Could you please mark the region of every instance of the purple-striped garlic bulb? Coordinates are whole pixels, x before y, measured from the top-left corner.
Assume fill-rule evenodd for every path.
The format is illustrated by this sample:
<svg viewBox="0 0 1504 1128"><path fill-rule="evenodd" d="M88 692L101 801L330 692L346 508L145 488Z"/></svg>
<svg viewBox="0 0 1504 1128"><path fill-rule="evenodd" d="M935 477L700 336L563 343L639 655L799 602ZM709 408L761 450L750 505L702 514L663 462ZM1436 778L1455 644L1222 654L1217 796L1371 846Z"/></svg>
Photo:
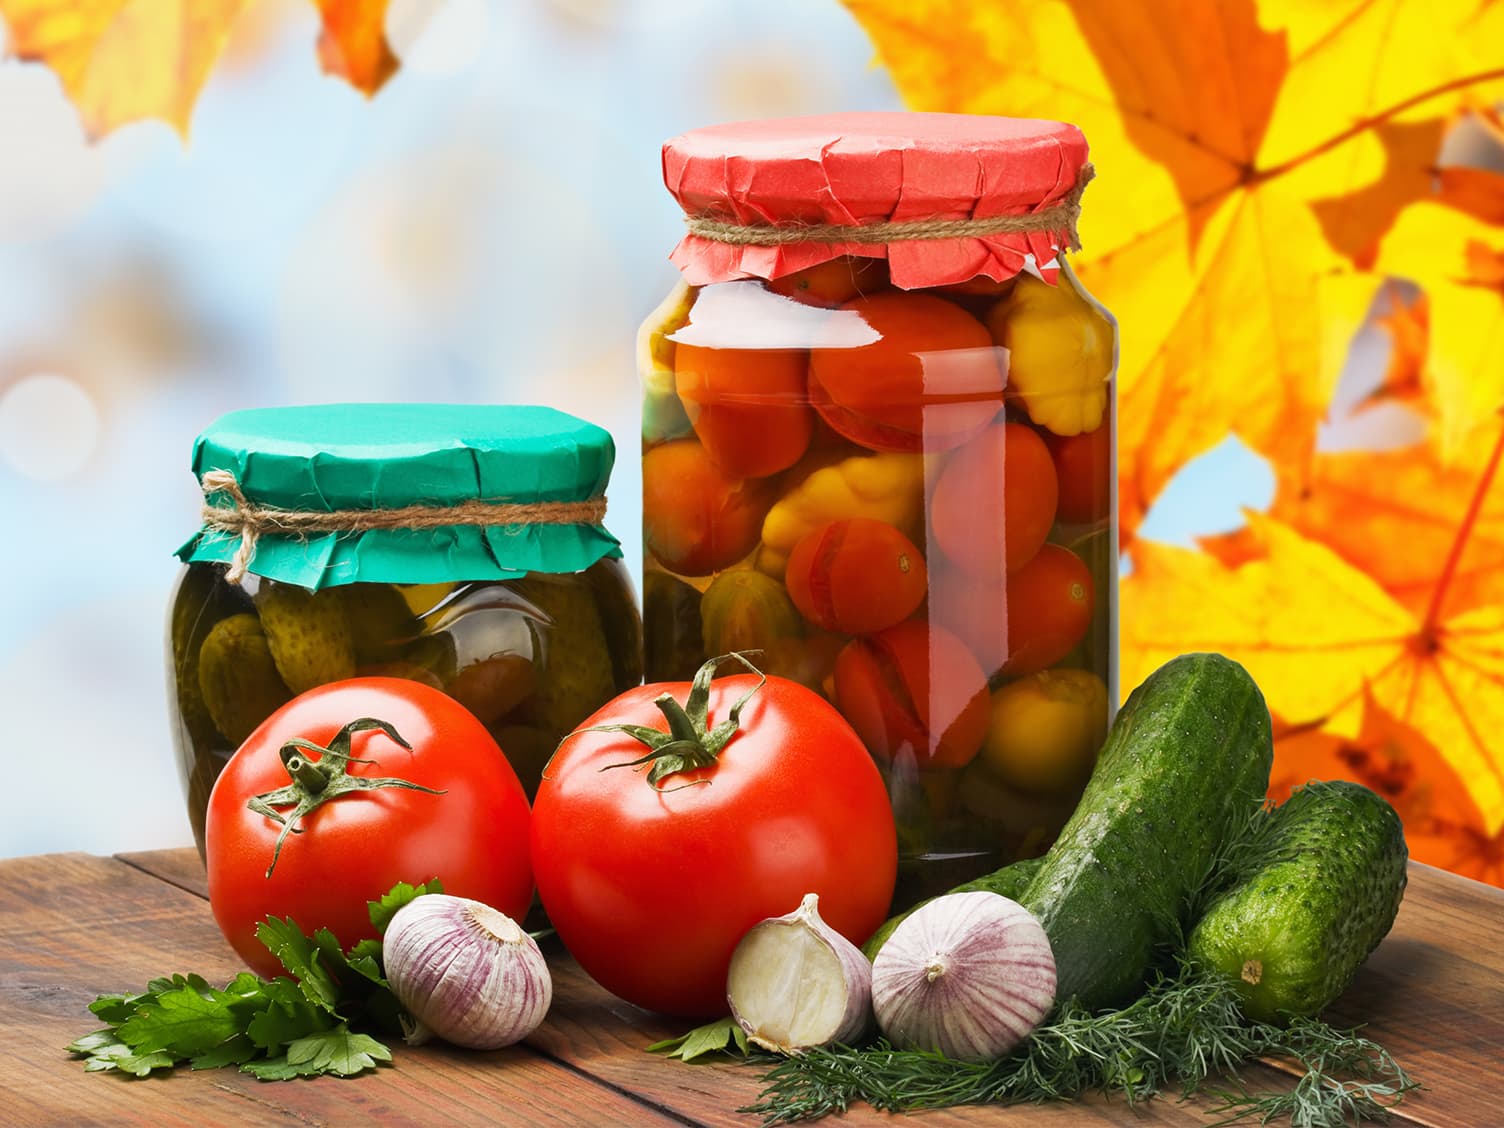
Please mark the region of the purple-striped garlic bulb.
<svg viewBox="0 0 1504 1128"><path fill-rule="evenodd" d="M416 1045L432 1034L452 1044L478 1049L496 1049L518 1042L539 1027L553 998L551 976L537 943L510 917L480 902L442 894L427 894L414 899L394 914L383 936L383 965L393 993L419 1025L407 1040Z"/></svg>
<svg viewBox="0 0 1504 1128"><path fill-rule="evenodd" d="M873 1006L882 1033L899 1048L937 1050L953 1059L977 1061L999 1058L1020 1043L1042 1020L1054 1004L1057 970L1048 937L1035 917L1016 902L991 892L975 891L944 895L920 906L896 928L875 958L872 974Z"/></svg>

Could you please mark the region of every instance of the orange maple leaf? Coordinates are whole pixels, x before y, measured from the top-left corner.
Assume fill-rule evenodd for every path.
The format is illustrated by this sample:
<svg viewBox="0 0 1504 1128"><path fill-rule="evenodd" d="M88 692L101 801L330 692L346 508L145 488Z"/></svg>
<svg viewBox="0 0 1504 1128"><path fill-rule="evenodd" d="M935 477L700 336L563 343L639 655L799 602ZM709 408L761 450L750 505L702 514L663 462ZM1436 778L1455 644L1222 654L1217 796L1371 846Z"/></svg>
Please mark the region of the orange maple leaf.
<svg viewBox="0 0 1504 1128"><path fill-rule="evenodd" d="M387 40L384 29L389 0L314 0L322 13L323 26L318 44L318 54L324 70L345 80L368 95L377 91L400 66Z"/></svg>
<svg viewBox="0 0 1504 1128"><path fill-rule="evenodd" d="M1381 243L1376 264L1378 270L1410 279L1420 286L1426 295L1426 349L1424 379L1433 386L1444 450L1451 455L1480 423L1504 407L1504 229L1477 215L1504 215L1504 175L1475 169L1464 190L1456 186L1441 202L1418 204L1407 209Z"/></svg>
<svg viewBox="0 0 1504 1128"><path fill-rule="evenodd" d="M1274 756L1269 798L1281 803L1294 788L1312 779L1345 779L1360 783L1386 798L1401 817L1411 858L1498 885L1504 885L1504 833L1489 834L1464 781L1425 737L1381 706L1371 692L1364 692L1360 728L1355 736L1346 738L1308 726L1289 726L1276 717Z"/></svg>
<svg viewBox="0 0 1504 1128"><path fill-rule="evenodd" d="M1391 348L1384 371L1379 380L1352 409L1354 416L1380 404L1400 404L1428 420L1435 415L1433 402L1434 388L1427 375L1426 362L1429 339L1429 308L1425 293L1407 292L1407 288L1389 279L1379 290L1387 309L1372 316L1372 324L1389 338Z"/></svg>
<svg viewBox="0 0 1504 1128"><path fill-rule="evenodd" d="M921 109L1065 118L1085 129L1099 174L1081 219L1085 251L1075 258L1082 279L1125 325L1120 368L1119 464L1124 534L1180 467L1234 431L1256 450L1295 470L1308 457L1338 374L1322 347L1322 280L1365 260L1409 203L1428 194L1441 126L1464 107L1496 97L1504 71L1504 4L1480 7L1475 0L1339 0L1321 5L1224 0L1172 0L1147 6L1103 0L1059 0L979 5L966 0L843 0L869 33L907 103Z"/></svg>
<svg viewBox="0 0 1504 1128"><path fill-rule="evenodd" d="M1478 433L1460 457L1448 462L1432 441L1390 451L1348 451L1317 455L1304 482L1282 481L1269 513L1291 529L1326 546L1376 582L1399 603L1418 616L1444 617L1490 606L1504 606L1504 488L1491 461L1497 448L1496 434ZM1231 568L1263 556L1263 547L1250 528L1200 540L1201 546Z"/></svg>
<svg viewBox="0 0 1504 1128"><path fill-rule="evenodd" d="M1124 686L1134 686L1159 664L1189 649L1215 649L1243 662L1260 684L1272 710L1296 725L1318 725L1344 737L1358 734L1365 692L1383 701L1398 719L1426 736L1469 787L1488 835L1497 834L1504 818L1504 605L1497 601L1458 609L1448 601L1458 567L1497 479L1504 450L1504 433L1501 429L1421 612L1412 610L1335 552L1275 518L1253 512L1241 545L1242 562L1232 567L1206 553L1143 542L1136 545L1133 572L1122 584L1121 671Z"/></svg>
<svg viewBox="0 0 1504 1128"><path fill-rule="evenodd" d="M165 120L186 136L195 103L248 0L0 0L0 13L9 29L10 51L20 59L45 63L56 73L91 137L100 138L124 123L153 118ZM398 66L384 36L383 23L387 0L317 0L324 21L318 52L326 70L343 77L368 94L377 90Z"/></svg>

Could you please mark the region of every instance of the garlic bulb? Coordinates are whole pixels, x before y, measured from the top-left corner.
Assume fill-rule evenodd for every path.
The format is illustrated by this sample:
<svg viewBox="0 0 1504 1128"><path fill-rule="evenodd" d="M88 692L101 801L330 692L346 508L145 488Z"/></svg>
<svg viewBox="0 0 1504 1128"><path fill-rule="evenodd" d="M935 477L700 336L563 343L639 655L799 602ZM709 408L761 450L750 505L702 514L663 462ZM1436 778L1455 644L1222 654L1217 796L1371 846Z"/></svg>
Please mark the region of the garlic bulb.
<svg viewBox="0 0 1504 1128"><path fill-rule="evenodd" d="M734 950L728 974L727 993L733 1016L753 1043L776 1052L792 1053L832 1042L851 1042L871 1024L871 966L860 950L819 916L817 895L810 892L792 914L766 919L749 930Z"/></svg>
<svg viewBox="0 0 1504 1128"><path fill-rule="evenodd" d="M899 1048L931 1049L959 1060L988 1060L1005 1054L1026 1037L1053 1007L1056 985L1056 967L1049 940L1038 920L1018 903L994 893L977 891L944 895L921 906L898 926L875 958L872 975L873 1004L880 1030Z"/></svg>
<svg viewBox="0 0 1504 1128"><path fill-rule="evenodd" d="M515 1043L530 1034L542 1022L552 998L551 976L536 942L514 920L481 902L440 894L426 894L415 899L394 914L383 936L383 960L387 979L395 996L419 1023L419 1030L407 1040L417 1044L433 1034L453 1044L479 1049L495 1049Z"/></svg>

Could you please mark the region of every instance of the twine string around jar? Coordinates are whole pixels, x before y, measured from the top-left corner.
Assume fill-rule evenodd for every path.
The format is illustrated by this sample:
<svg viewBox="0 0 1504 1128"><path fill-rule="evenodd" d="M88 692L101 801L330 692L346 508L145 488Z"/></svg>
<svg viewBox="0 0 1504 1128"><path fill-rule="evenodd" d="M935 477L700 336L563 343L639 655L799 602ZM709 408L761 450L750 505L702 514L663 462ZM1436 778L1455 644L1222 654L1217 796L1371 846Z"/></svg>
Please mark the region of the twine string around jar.
<svg viewBox="0 0 1504 1128"><path fill-rule="evenodd" d="M604 518L608 502L604 496L581 501L518 503L475 499L448 506L414 505L377 509L295 510L253 503L245 495L233 472L214 469L203 474L201 484L205 498L201 512L204 527L241 538L226 575L228 582L240 583L248 569L262 533L303 537L320 534L465 526L599 524ZM212 503L211 497L221 493L231 500L228 506Z"/></svg>
<svg viewBox="0 0 1504 1128"><path fill-rule="evenodd" d="M685 216L685 222L691 234L711 241L735 245L776 246L800 243L889 243L910 240L932 240L987 237L1003 234L1062 231L1066 234L1068 250L1081 250L1077 227L1084 189L1094 176L1094 167L1086 162L1070 192L1054 205L1026 214L960 219L935 219L854 224L826 223L737 224L711 215Z"/></svg>

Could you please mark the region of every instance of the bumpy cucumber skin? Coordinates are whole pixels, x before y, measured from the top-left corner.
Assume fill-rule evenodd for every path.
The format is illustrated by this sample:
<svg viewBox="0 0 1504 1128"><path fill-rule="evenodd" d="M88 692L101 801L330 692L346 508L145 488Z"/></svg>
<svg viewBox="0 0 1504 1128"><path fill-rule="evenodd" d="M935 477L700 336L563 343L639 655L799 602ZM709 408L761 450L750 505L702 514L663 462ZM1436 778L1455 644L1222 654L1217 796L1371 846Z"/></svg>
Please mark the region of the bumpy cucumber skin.
<svg viewBox="0 0 1504 1128"><path fill-rule="evenodd" d="M993 892L1018 902L1044 861L1041 856L1017 861L949 890L947 894L975 891ZM889 918L862 946L862 950L869 960L873 960L884 943L901 922L929 900L925 900L902 913Z"/></svg>
<svg viewBox="0 0 1504 1128"><path fill-rule="evenodd" d="M1337 781L1307 784L1272 813L1245 871L1249 876L1215 900L1191 934L1187 952L1195 961L1233 977L1241 990L1245 1014L1260 1021L1279 1022L1294 1016L1315 1016L1339 996L1394 922L1406 883L1408 854L1400 819L1387 801L1359 783Z"/></svg>
<svg viewBox="0 0 1504 1128"><path fill-rule="evenodd" d="M1189 901L1206 878L1214 858L1231 828L1244 824L1264 801L1273 757L1270 715L1260 690L1242 666L1219 654L1188 654L1167 662L1132 693L1115 721L1081 801L1019 901L1039 919L1051 941L1057 967L1057 995L1095 1009L1124 1002L1142 986L1159 947L1173 944L1190 922L1185 919Z"/></svg>

